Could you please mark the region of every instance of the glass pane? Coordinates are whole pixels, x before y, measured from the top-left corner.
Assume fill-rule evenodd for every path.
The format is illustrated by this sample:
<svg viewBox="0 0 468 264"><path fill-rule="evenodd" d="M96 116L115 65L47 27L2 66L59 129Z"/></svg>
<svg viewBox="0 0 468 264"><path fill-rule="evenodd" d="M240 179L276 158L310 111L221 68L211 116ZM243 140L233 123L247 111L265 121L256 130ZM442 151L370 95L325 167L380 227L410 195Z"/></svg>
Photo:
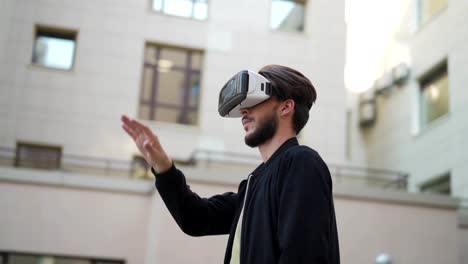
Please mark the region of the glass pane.
<svg viewBox="0 0 468 264"><path fill-rule="evenodd" d="M194 3L193 18L200 20L204 20L207 18L208 14L208 5L206 1L203 1L199 0L201 1L197 1Z"/></svg>
<svg viewBox="0 0 468 264"><path fill-rule="evenodd" d="M199 98L200 88L200 75L198 74L192 74L191 79L190 91L189 96L189 106L194 107L198 107Z"/></svg>
<svg viewBox="0 0 468 264"><path fill-rule="evenodd" d="M162 1L164 0L153 0L152 6L153 10L157 11L161 11L162 9Z"/></svg>
<svg viewBox="0 0 468 264"><path fill-rule="evenodd" d="M157 63L156 53L158 48L155 46L147 45L145 49L145 56L144 61L147 63L154 65Z"/></svg>
<svg viewBox="0 0 468 264"><path fill-rule="evenodd" d="M140 104L139 108L138 117L140 119L146 120L150 120L150 106L147 104Z"/></svg>
<svg viewBox="0 0 468 264"><path fill-rule="evenodd" d="M32 63L48 67L64 69L71 69L73 64L74 51L75 47L75 41L68 39L64 39L39 35L36 39L34 48L33 52L33 56Z"/></svg>
<svg viewBox="0 0 468 264"><path fill-rule="evenodd" d="M47 147L20 145L18 148L18 155L17 159L18 161L17 165L20 167L24 167L42 169L58 169L59 164L60 160L60 149Z"/></svg>
<svg viewBox="0 0 468 264"><path fill-rule="evenodd" d="M64 258L56 257L42 257L38 263L43 264L91 264L91 261L83 259Z"/></svg>
<svg viewBox="0 0 468 264"><path fill-rule="evenodd" d="M435 15L447 5L447 0L420 0L421 10L421 22L424 23L428 21L429 19Z"/></svg>
<svg viewBox="0 0 468 264"><path fill-rule="evenodd" d="M187 117L186 124L195 125L199 124L198 123L198 111L191 111L187 113Z"/></svg>
<svg viewBox="0 0 468 264"><path fill-rule="evenodd" d="M37 264L37 258L36 256L26 255L20 255L10 254L9 257L9 264Z"/></svg>
<svg viewBox="0 0 468 264"><path fill-rule="evenodd" d="M192 15L192 11L193 5L192 0L165 0L164 3L164 13L177 16L184 17L191 17Z"/></svg>
<svg viewBox="0 0 468 264"><path fill-rule="evenodd" d="M133 158L132 167L132 176L136 178L144 178L149 176L149 166L142 156L136 156ZM101 262L99 263L103 263L105 262Z"/></svg>
<svg viewBox="0 0 468 264"><path fill-rule="evenodd" d="M161 57L159 66L163 68L169 69L173 67L171 66L175 66L186 67L187 59L187 52L186 50L170 48L163 48L161 51Z"/></svg>
<svg viewBox="0 0 468 264"><path fill-rule="evenodd" d="M181 119L180 113L180 109L172 108L157 107L155 111L157 121L167 122L174 123L179 123L180 117Z"/></svg>
<svg viewBox="0 0 468 264"><path fill-rule="evenodd" d="M185 81L185 76L184 72L176 71L170 71L168 72L160 72L158 78L158 90L157 99L158 103L167 103L177 105L181 105L183 101L183 93Z"/></svg>
<svg viewBox="0 0 468 264"><path fill-rule="evenodd" d="M288 0L273 0L271 8L271 20L270 22L271 28L276 29L291 31L302 31L304 26L304 3Z"/></svg>
<svg viewBox="0 0 468 264"><path fill-rule="evenodd" d="M422 114L422 121L423 125L427 124L436 119L448 113L449 103L448 78L447 74L444 75L432 82L423 87L422 96L422 106L421 110Z"/></svg>
<svg viewBox="0 0 468 264"><path fill-rule="evenodd" d="M192 66L191 64L192 69L200 70L202 66L202 54L201 52L193 51L191 60L192 62Z"/></svg>
<svg viewBox="0 0 468 264"><path fill-rule="evenodd" d="M144 69L142 85L141 93L140 98L142 100L148 101L151 100L152 93L153 87L153 78L155 73L156 75L154 68L146 67Z"/></svg>

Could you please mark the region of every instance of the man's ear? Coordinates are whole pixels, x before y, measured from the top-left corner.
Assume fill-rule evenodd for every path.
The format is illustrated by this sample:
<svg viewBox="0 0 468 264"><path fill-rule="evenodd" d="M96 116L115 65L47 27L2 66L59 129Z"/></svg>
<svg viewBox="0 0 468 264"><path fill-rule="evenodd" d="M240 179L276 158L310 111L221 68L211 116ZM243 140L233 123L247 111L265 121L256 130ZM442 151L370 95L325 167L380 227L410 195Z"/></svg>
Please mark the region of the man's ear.
<svg viewBox="0 0 468 264"><path fill-rule="evenodd" d="M294 108L295 108L295 104L294 100L290 99L289 99L287 100L286 100L282 103L280 116L285 116L293 114Z"/></svg>

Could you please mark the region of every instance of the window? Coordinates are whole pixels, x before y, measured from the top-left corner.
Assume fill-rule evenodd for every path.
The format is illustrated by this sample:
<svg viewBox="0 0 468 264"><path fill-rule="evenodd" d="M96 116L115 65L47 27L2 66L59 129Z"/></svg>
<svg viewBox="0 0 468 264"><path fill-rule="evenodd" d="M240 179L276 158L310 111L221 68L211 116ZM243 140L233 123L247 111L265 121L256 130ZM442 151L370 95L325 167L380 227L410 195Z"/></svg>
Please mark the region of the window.
<svg viewBox="0 0 468 264"><path fill-rule="evenodd" d="M435 15L444 8L447 4L448 0L417 0L418 2L418 17L419 25L425 24L428 21Z"/></svg>
<svg viewBox="0 0 468 264"><path fill-rule="evenodd" d="M142 156L134 156L132 161L131 172L131 176L137 178L152 178L152 172L150 171L150 167L146 161Z"/></svg>
<svg viewBox="0 0 468 264"><path fill-rule="evenodd" d="M421 184L420 188L421 192L433 193L449 195L451 194L451 187L450 185L451 177L449 172L442 175L429 180Z"/></svg>
<svg viewBox="0 0 468 264"><path fill-rule="evenodd" d="M15 162L15 167L23 167L41 169L47 169L51 170L60 168L62 151L61 147L55 146L40 145L36 144L24 143L17 143Z"/></svg>
<svg viewBox="0 0 468 264"><path fill-rule="evenodd" d="M421 93L420 99L421 103L421 123L423 127L435 120L447 114L449 110L449 87L447 65L446 61L441 64L432 70L422 78L420 79Z"/></svg>
<svg viewBox="0 0 468 264"><path fill-rule="evenodd" d="M207 0L152 0L152 6L153 10L161 12L170 15L182 17L191 18L198 20L206 20L208 13L208 5Z"/></svg>
<svg viewBox="0 0 468 264"><path fill-rule="evenodd" d="M188 49L155 45L147 45L145 49L144 67L142 85L140 96L139 118L143 119L184 124L196 125L198 122L198 111L200 88L202 55L201 51Z"/></svg>
<svg viewBox="0 0 468 264"><path fill-rule="evenodd" d="M73 66L76 43L76 31L38 26L36 28L32 59L33 64L51 68L70 70Z"/></svg>
<svg viewBox="0 0 468 264"><path fill-rule="evenodd" d="M19 253L1 253L0 258L0 264L6 263L11 264L38 264L54 263L59 264L57 263L64 264L124 264L125 262L121 260L112 260L90 259L77 257L51 256L37 255L33 254ZM3 262L1 257L3 254Z"/></svg>
<svg viewBox="0 0 468 264"><path fill-rule="evenodd" d="M289 31L302 32L304 28L305 8L305 0L272 0L271 11L271 16L270 25L272 29L279 30Z"/></svg>

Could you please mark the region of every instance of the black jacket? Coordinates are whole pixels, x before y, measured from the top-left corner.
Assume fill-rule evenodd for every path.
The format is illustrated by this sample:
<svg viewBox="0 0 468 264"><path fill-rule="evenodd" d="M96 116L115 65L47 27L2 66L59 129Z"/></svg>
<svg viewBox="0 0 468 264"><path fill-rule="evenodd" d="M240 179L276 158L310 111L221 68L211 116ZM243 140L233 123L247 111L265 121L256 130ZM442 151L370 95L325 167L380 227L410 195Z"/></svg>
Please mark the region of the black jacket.
<svg viewBox="0 0 468 264"><path fill-rule="evenodd" d="M240 264L306 263L310 264L318 263L336 264L340 263L338 239L332 194L332 184L329 170L317 152L308 147L298 145L297 138L291 138L282 145L270 158L267 162L263 163L252 172L244 212L241 235ZM156 175L156 186L167 207L177 223L186 234L194 236L229 234L224 263L229 263L234 235L246 192L247 180L241 181L237 193L229 192L209 198L201 198L195 193L191 191L182 172L173 167L166 172Z"/></svg>

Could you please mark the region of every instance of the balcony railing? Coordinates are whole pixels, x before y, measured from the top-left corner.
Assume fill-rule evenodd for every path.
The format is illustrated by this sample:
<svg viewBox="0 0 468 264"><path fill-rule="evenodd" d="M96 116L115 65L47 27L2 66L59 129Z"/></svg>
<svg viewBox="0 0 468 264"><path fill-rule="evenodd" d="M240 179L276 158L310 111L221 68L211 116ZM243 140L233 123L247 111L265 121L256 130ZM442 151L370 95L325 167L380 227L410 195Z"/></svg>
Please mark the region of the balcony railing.
<svg viewBox="0 0 468 264"><path fill-rule="evenodd" d="M377 187L377 188L406 190L408 181L408 174L400 171L362 167L332 164L328 164L331 175L335 184L342 184L356 186ZM100 158L70 154L62 154L59 171L88 174L138 178L151 178L150 174L146 168L139 166L130 160L121 160ZM215 170L236 172L238 169L240 173L250 171L262 162L259 156L239 153L199 149L194 151L187 161L180 162L178 164L204 170ZM0 166L15 166L16 149L10 148L0 147Z"/></svg>

